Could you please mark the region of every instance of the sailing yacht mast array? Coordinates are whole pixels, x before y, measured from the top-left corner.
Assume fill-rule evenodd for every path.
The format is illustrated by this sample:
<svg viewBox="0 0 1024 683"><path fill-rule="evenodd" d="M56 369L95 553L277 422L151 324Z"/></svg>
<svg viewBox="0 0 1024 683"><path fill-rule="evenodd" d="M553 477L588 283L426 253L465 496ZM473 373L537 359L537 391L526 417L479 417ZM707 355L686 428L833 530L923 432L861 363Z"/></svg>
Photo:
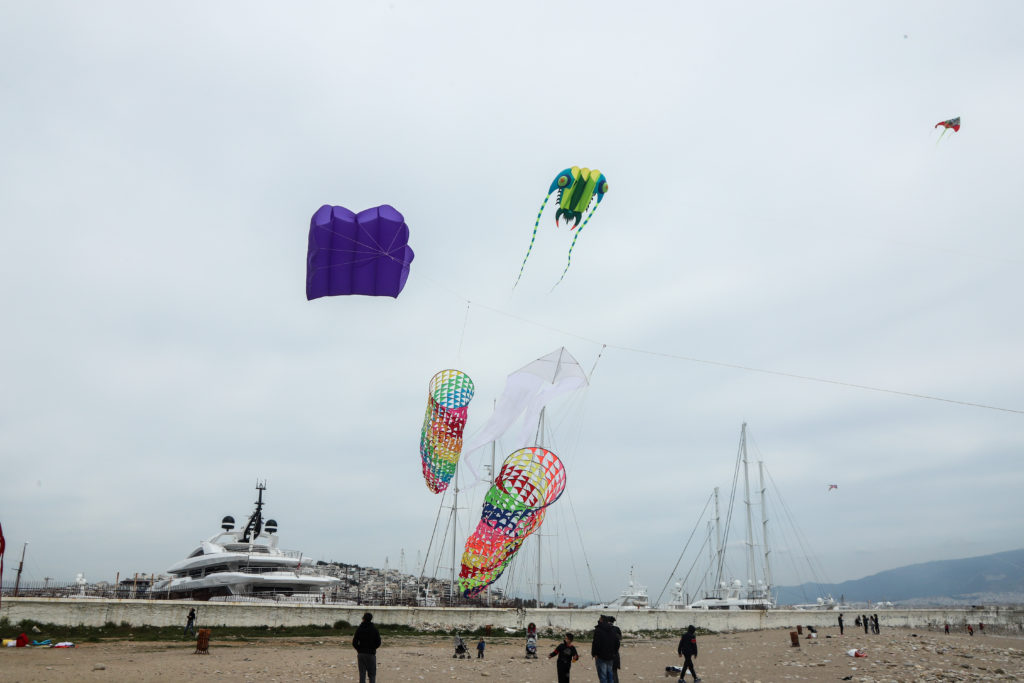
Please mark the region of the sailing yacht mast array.
<svg viewBox="0 0 1024 683"><path fill-rule="evenodd" d="M767 514L765 508L763 473L763 463L759 463L761 474L762 540L765 549L763 582L757 580L749 480L746 430L747 424L742 423L740 441L730 500L734 500L739 471L742 466L744 482L744 502L746 517L746 536L745 545L747 580L745 589L742 580L734 579L730 582L723 580L725 565L725 548L720 520L718 487L714 492L715 516L714 521L716 541L715 585L703 598L688 605L686 609L715 610L729 610L748 609L761 610L775 608L775 602L771 594L769 554L767 539ZM727 519L724 537L727 544L731 517L731 509Z"/></svg>

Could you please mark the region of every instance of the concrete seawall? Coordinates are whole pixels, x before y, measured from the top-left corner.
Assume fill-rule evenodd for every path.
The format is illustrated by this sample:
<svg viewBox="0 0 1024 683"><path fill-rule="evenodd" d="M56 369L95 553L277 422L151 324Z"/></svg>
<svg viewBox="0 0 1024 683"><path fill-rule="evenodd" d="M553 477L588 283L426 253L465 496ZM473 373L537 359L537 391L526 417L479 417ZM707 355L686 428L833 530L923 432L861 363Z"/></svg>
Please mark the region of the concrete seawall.
<svg viewBox="0 0 1024 683"><path fill-rule="evenodd" d="M593 628L601 612L594 610L540 609L496 609L268 604L176 601L88 599L21 598L5 597L0 606L0 617L15 623L25 620L69 626L101 626L109 622L134 626L183 626L188 609L195 606L200 626L287 626L332 625L340 620L356 625L365 611L373 611L375 623L420 628L469 630L488 625L498 629L522 629L532 621L541 629L582 632ZM816 627L836 627L838 612L785 610L761 611L698 611L652 610L614 612L617 624L623 631L680 630L691 624L716 632L754 630L812 625ZM967 623L979 623L1016 633L1024 632L1024 608L989 607L968 609L885 609L877 612L882 627L941 628L947 622L954 628L961 628ZM844 612L847 629L853 630L857 611Z"/></svg>

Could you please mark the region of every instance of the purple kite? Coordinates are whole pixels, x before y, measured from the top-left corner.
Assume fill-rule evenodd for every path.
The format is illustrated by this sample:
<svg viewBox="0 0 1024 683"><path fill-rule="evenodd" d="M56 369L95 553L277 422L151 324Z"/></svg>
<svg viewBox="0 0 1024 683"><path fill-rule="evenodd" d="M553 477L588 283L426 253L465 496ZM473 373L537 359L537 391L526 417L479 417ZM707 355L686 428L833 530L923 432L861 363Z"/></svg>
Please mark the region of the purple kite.
<svg viewBox="0 0 1024 683"><path fill-rule="evenodd" d="M383 205L355 213L341 206L323 205L311 217L307 261L306 294L309 301L323 296L352 295L383 296L397 297L406 284L414 254L408 245L409 231L402 214L389 205Z"/></svg>

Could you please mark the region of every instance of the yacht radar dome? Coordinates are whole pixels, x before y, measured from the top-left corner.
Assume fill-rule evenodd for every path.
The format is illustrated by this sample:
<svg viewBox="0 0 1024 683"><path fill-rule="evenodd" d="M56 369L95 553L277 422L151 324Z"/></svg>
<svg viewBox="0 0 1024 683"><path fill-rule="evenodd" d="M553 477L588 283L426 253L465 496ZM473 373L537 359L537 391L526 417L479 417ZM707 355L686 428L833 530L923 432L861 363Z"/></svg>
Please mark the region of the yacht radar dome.
<svg viewBox="0 0 1024 683"><path fill-rule="evenodd" d="M278 525L276 521L270 518L264 525L264 529L268 534L272 534L276 532Z"/></svg>
<svg viewBox="0 0 1024 683"><path fill-rule="evenodd" d="M232 516L226 516L222 519L221 528L227 531L231 531L234 527L235 521Z"/></svg>

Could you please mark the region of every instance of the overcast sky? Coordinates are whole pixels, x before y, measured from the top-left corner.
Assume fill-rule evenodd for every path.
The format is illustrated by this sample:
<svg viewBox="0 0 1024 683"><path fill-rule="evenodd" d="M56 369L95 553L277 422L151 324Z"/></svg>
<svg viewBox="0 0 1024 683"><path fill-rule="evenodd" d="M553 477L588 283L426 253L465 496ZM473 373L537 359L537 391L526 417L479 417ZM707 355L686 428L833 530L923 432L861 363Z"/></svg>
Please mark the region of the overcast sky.
<svg viewBox="0 0 1024 683"><path fill-rule="evenodd" d="M563 344L593 376L589 390L551 407L553 444L568 469L568 494L551 509L544 543L559 550L550 572L568 594L586 594L583 553L605 600L621 591L631 567L655 595L666 581L714 486L729 490L741 423L749 423L752 460L763 459L827 580L839 582L915 562L971 556L1021 547L1024 428L1022 161L1024 146L1024 6L1017 2L551 3L395 2L252 3L22 2L0 8L0 519L8 544L5 584L27 540L26 580L160 573L216 531L222 515L248 516L257 479L267 479L267 514L279 521L282 544L320 559L394 567L404 549L408 572L429 543L439 500L424 487L417 448L429 379L438 369L460 367L477 383L467 433L484 423L508 373ZM401 297L304 299L309 216L324 203L360 210L387 202L404 213L417 257ZM602 170L611 189L575 247L572 268L556 290L571 238L549 205L522 280L512 291L537 211L555 174L573 164ZM779 537L777 582L807 581L781 558L807 554ZM478 488L459 499L466 524L480 511ZM964 127L940 139L934 123L956 116Z"/></svg>

